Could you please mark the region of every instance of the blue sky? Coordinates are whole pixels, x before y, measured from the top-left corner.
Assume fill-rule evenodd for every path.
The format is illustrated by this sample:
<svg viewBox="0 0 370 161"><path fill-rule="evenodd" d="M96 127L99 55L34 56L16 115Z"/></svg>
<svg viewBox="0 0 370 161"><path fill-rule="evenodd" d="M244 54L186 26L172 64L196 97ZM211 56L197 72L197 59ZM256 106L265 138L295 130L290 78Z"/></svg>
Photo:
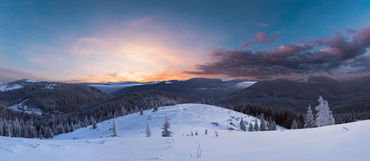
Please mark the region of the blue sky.
<svg viewBox="0 0 370 161"><path fill-rule="evenodd" d="M209 56L212 51L219 48L223 48L226 55L230 50L256 51L273 50L282 45L294 44L322 39L328 37L335 37L334 31L339 31L345 35L348 29L358 31L368 27L370 22L370 1L364 1L262 1L205 1L99 1L4 1L0 4L0 66L3 76L2 80L10 80L28 77L39 79L73 82L84 81L94 82L99 81L114 81L133 80L140 81L174 79L184 79L195 76L218 77L244 77L243 73L238 75L215 71L207 72L198 67L221 61ZM314 70L309 72L318 73L329 72ZM330 69L337 71L341 67ZM247 73L245 77L254 77ZM344 36L351 40L351 35ZM316 49L328 47L324 45ZM200 70L205 72L191 72Z"/></svg>

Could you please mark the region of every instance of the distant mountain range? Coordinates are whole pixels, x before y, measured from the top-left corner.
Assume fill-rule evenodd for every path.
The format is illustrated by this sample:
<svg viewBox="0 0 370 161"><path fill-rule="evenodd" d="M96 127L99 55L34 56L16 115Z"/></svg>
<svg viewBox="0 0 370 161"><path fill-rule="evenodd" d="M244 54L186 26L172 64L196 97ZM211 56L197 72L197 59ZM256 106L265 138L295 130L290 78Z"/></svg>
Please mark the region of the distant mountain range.
<svg viewBox="0 0 370 161"><path fill-rule="evenodd" d="M336 111L370 111L370 76L368 76L352 80L339 81L325 77L312 77L308 79L306 78L299 81L281 79L262 81L259 82L250 87L234 93L221 101L223 103L245 103L260 104L278 107L287 107L298 110L305 110L309 104L316 105L318 96L322 96L328 100L331 107Z"/></svg>
<svg viewBox="0 0 370 161"><path fill-rule="evenodd" d="M0 84L0 104L7 106L17 105L22 102L26 105L48 111L58 110L59 111L68 110L68 111L99 104L116 99L120 96L143 91L160 91L172 94L189 102L193 102L213 104L237 104L244 103L261 105L280 108L290 108L296 111L305 111L308 105L316 105L318 96L322 96L329 101L330 106L335 113L347 113L351 112L362 113L366 113L370 112L370 76L350 80L339 81L326 77L309 77L299 80L277 79L273 80L257 81L242 79L225 79L195 78L181 81L179 80L148 82L122 82L100 83L86 83L72 84L52 82L41 82L26 80L22 80Z"/></svg>
<svg viewBox="0 0 370 161"><path fill-rule="evenodd" d="M256 82L251 80L241 79L221 79L199 78L195 78L184 81L178 81L176 80L161 82L153 84L148 84L123 88L113 93L113 95L117 96L138 91L155 90L171 93L181 98L187 99L194 102L213 103L218 102L218 100L224 99L233 93L241 90L254 84Z"/></svg>
<svg viewBox="0 0 370 161"><path fill-rule="evenodd" d="M325 77L312 76L297 80L279 79L260 81L256 81L240 79L233 79L229 80L204 78L195 78L184 81L179 81L175 80L169 81L143 84L122 88L112 93L112 95L117 96L139 91L154 90L164 91L194 102L201 102L215 104L236 104L243 103L256 104L281 108L290 108L297 111L305 111L309 104L316 106L318 97L322 96L328 100L331 108L336 112L370 112L370 76L350 80L340 81Z"/></svg>

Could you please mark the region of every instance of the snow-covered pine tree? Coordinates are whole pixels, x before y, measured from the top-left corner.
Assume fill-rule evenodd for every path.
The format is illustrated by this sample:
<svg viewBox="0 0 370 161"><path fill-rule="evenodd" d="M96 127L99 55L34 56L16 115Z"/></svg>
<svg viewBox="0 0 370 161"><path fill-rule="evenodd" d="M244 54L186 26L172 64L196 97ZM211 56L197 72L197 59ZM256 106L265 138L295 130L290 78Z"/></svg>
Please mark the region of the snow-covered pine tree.
<svg viewBox="0 0 370 161"><path fill-rule="evenodd" d="M269 123L268 131L269 130L276 130L277 129L275 121L273 121Z"/></svg>
<svg viewBox="0 0 370 161"><path fill-rule="evenodd" d="M334 125L335 123L335 121L332 112L330 110L329 105L326 99L325 101L321 95L318 100L319 104L319 105L315 107L316 112L317 110L316 119L316 126L320 127L323 126L330 125Z"/></svg>
<svg viewBox="0 0 370 161"><path fill-rule="evenodd" d="M266 131L267 130L265 118L264 120L263 116L261 116L260 119L260 131Z"/></svg>
<svg viewBox="0 0 370 161"><path fill-rule="evenodd" d="M243 118L241 118L240 124L240 128L242 131L246 131L246 126L244 120L243 122Z"/></svg>
<svg viewBox="0 0 370 161"><path fill-rule="evenodd" d="M260 130L259 127L257 120L258 119L255 119L254 130L255 131L259 131Z"/></svg>
<svg viewBox="0 0 370 161"><path fill-rule="evenodd" d="M169 131L170 125L170 123L169 123L167 115L165 117L165 121L162 128L163 129L162 133L162 137L171 137L171 133L173 132Z"/></svg>
<svg viewBox="0 0 370 161"><path fill-rule="evenodd" d="M290 129L298 129L298 124L296 120L294 119L293 121Z"/></svg>
<svg viewBox="0 0 370 161"><path fill-rule="evenodd" d="M311 105L309 105L308 108L307 112L305 116L304 128L311 128L315 127L315 123L316 125L314 118L313 113L311 109Z"/></svg>
<svg viewBox="0 0 370 161"><path fill-rule="evenodd" d="M93 120L93 124L92 128L95 129L97 128L97 124L95 120Z"/></svg>
<svg viewBox="0 0 370 161"><path fill-rule="evenodd" d="M253 126L250 122L248 126L248 131L251 132L254 130Z"/></svg>
<svg viewBox="0 0 370 161"><path fill-rule="evenodd" d="M146 133L146 137L150 137L151 135L151 133L149 123L147 123L145 133Z"/></svg>
<svg viewBox="0 0 370 161"><path fill-rule="evenodd" d="M158 111L158 106L156 104L153 109L153 113L154 112Z"/></svg>
<svg viewBox="0 0 370 161"><path fill-rule="evenodd" d="M113 135L111 136L115 137L118 137L118 131L116 122L116 118L114 116L113 125Z"/></svg>

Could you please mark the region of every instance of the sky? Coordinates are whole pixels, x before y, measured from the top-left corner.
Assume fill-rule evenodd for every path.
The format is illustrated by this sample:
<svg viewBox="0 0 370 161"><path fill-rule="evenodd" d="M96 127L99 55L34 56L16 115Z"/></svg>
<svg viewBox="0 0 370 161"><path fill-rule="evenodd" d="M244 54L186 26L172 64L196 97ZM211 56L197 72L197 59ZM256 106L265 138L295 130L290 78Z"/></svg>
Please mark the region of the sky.
<svg viewBox="0 0 370 161"><path fill-rule="evenodd" d="M96 0L82 1L77 0L53 1L25 1L3 0L0 4L0 81L9 81L26 78L40 80L72 82L152 81L177 79L181 80L196 77L209 77L267 79L279 77L288 78L309 75L324 75L339 78L347 78L368 75L370 70L370 1L361 0L347 1L329 0L325 1L273 0L269 1L261 0L183 0L153 1L145 0L125 1Z"/></svg>

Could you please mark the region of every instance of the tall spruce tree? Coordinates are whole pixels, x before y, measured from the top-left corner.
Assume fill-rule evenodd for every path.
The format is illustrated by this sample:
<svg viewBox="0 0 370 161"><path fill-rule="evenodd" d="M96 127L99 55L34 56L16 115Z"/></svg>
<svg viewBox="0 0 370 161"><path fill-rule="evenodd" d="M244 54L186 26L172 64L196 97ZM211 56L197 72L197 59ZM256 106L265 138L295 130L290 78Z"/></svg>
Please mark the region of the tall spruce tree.
<svg viewBox="0 0 370 161"><path fill-rule="evenodd" d="M330 125L334 125L335 123L335 121L332 112L330 110L329 105L326 99L325 101L321 95L318 100L319 104L319 105L315 107L316 112L317 110L316 119L316 126L320 127L323 126Z"/></svg>
<svg viewBox="0 0 370 161"><path fill-rule="evenodd" d="M271 130L272 131L277 129L275 121L272 121L269 123L268 130Z"/></svg>
<svg viewBox="0 0 370 161"><path fill-rule="evenodd" d="M261 116L260 119L260 131L266 131L267 130L266 123L266 122L263 116Z"/></svg>
<svg viewBox="0 0 370 161"><path fill-rule="evenodd" d="M118 131L116 122L116 118L114 116L113 123L113 135L111 136L115 137L118 137Z"/></svg>
<svg viewBox="0 0 370 161"><path fill-rule="evenodd" d="M293 121L290 129L298 129L298 124L296 120L294 119Z"/></svg>
<svg viewBox="0 0 370 161"><path fill-rule="evenodd" d="M254 127L254 131L260 131L259 126L256 118L255 120Z"/></svg>
<svg viewBox="0 0 370 161"><path fill-rule="evenodd" d="M146 133L146 137L150 137L151 135L151 133L149 123L147 123L145 133Z"/></svg>
<svg viewBox="0 0 370 161"><path fill-rule="evenodd" d="M309 105L305 116L304 128L312 128L316 126L315 123L316 125L314 118L313 113L311 109L311 105Z"/></svg>
<svg viewBox="0 0 370 161"><path fill-rule="evenodd" d="M171 123L169 123L167 115L165 117L165 121L162 128L163 129L162 133L162 137L171 137L172 132L170 130L169 132L170 124Z"/></svg>
<svg viewBox="0 0 370 161"><path fill-rule="evenodd" d="M246 131L246 126L244 120L243 122L243 118L241 118L240 123L240 128L242 131Z"/></svg>
<svg viewBox="0 0 370 161"><path fill-rule="evenodd" d="M248 131L251 132L254 130L253 126L250 122L248 126Z"/></svg>
<svg viewBox="0 0 370 161"><path fill-rule="evenodd" d="M95 120L93 122L92 128L95 129L97 128L97 124Z"/></svg>

